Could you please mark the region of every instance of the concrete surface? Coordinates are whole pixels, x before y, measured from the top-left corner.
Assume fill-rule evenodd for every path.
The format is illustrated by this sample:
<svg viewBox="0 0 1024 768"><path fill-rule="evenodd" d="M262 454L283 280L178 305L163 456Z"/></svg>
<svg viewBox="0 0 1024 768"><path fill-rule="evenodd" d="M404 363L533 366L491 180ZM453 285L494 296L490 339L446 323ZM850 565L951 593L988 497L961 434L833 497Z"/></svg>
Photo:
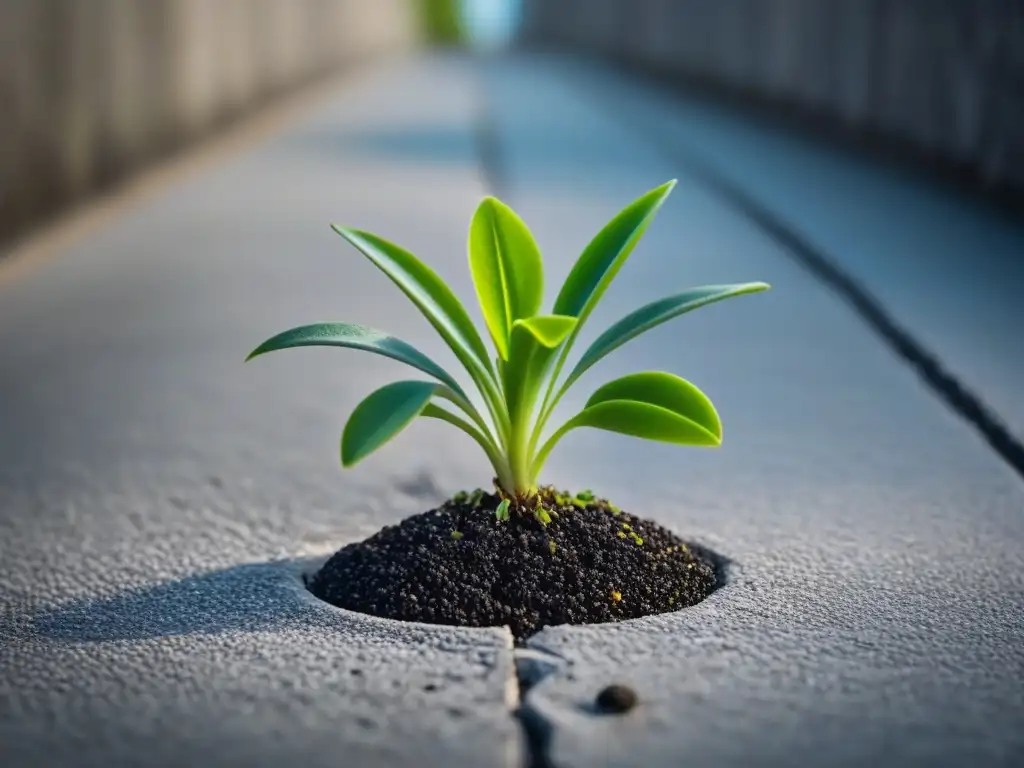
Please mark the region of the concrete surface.
<svg viewBox="0 0 1024 768"><path fill-rule="evenodd" d="M661 146L695 156L754 197L819 248L882 303L902 326L939 358L953 374L992 407L1018 439L1024 441L1024 320L1020 307L1024 289L1024 223L965 200L912 175L862 161L859 156L792 136L776 126L743 121L738 112L656 87L644 87L636 79L578 66L569 68L579 86L628 112L634 124L647 126Z"/></svg>
<svg viewBox="0 0 1024 768"><path fill-rule="evenodd" d="M349 614L321 604L305 592L289 559L324 554L441 500L440 492L422 477L431 442L444 447L455 471L437 481L447 488L482 478L482 459L451 430L424 426L360 473L341 473L336 446L346 414L363 395L402 371L376 357L314 352L243 365L250 348L279 329L319 318L353 319L389 328L442 357L440 345L386 279L328 229L331 221L351 221L417 245L446 271L465 271L463 241L469 214L484 191L473 157L473 83L466 69L439 61L372 72L348 84L330 103L271 143L179 183L39 268L0 287L0 685L0 766L226 765L387 766L455 765L502 766L519 763L520 731L509 713L514 671L508 631L411 627ZM448 151L467 156L463 164L372 153L364 144L385 125L412 133L439 132L454 136Z"/></svg>
<svg viewBox="0 0 1024 768"><path fill-rule="evenodd" d="M713 195L683 175L675 192L588 326L590 338L641 301L701 283L767 280L773 291L704 309L631 342L580 381L576 403L613 376L645 367L664 368L689 378L707 391L722 414L725 440L719 451L675 449L599 433L575 433L554 453L546 475L552 480L574 486L595 484L624 508L656 518L734 560L729 584L694 609L617 626L548 628L528 642L529 648L554 654L553 672L526 696L530 707L553 727L550 755L555 766L1016 765L1024 755L1024 590L1024 486L972 431L935 400L914 375L869 335L851 312L780 253L778 247ZM678 108L647 99L637 84L631 98L609 78L585 88L574 68L549 60L519 62L492 70L490 78L511 203L530 222L543 249L563 268L600 224L631 196L680 171L644 137ZM622 720L594 716L588 707L597 691L613 680L634 685L645 705ZM720 144L711 139L699 149L718 158ZM842 253L844 264L861 254L852 247Z"/></svg>
<svg viewBox="0 0 1024 768"><path fill-rule="evenodd" d="M7 765L528 765L531 758L514 717L513 655L503 631L404 627L323 607L301 590L300 565L488 477L476 447L443 424L421 423L352 472L337 467L337 439L346 414L370 388L407 373L388 361L347 351L301 350L241 364L254 344L291 325L318 320L354 320L394 332L445 364L453 358L391 284L328 230L329 221L357 225L398 241L429 260L477 314L465 259L465 227L489 177L531 225L547 256L549 301L587 238L624 203L680 171L646 137L641 115L677 107L617 101L614 80L606 82L610 107L593 103L570 69L547 59L496 60L480 73L461 60L424 59L377 69L349 84L315 113L266 144L176 185L0 289L0 763ZM551 628L531 641L532 673L548 673L525 697L531 733L551 736L534 765L577 766L1010 765L1024 756L1024 548L1024 487L1010 470L837 300L792 263L772 242L692 179L681 176L676 192L586 328L585 341L640 302L699 283L767 279L774 291L705 309L631 342L588 374L566 400L565 415L604 380L633 369L662 368L687 376L710 394L723 416L726 443L718 451L687 450L593 432L573 433L552 456L544 480L595 490L731 557L730 583L695 610L617 626ZM595 717L586 704L613 680L634 684L644 703L623 719ZM480 146L481 83L488 88L489 144Z"/></svg>

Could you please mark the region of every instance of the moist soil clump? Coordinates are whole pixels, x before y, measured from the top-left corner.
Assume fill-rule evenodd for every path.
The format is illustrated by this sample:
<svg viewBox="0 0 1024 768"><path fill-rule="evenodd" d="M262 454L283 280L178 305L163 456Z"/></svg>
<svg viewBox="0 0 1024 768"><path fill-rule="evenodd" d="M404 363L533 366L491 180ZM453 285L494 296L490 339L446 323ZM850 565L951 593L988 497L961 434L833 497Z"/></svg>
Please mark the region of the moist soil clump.
<svg viewBox="0 0 1024 768"><path fill-rule="evenodd" d="M480 491L460 494L437 509L414 516L336 552L309 583L310 592L335 606L391 619L463 626L509 626L518 643L548 625L610 622L676 610L700 602L716 588L716 570L711 555L651 521L635 517L586 492L573 497L545 487L530 503L512 507L507 520L496 519L500 497Z"/></svg>

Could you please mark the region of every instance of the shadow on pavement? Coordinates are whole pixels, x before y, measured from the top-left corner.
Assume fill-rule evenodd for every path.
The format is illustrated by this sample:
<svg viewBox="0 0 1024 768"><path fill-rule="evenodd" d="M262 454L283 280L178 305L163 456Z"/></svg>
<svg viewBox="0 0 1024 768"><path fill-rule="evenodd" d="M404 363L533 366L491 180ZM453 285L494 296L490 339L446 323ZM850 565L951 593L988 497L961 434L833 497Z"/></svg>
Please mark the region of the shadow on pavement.
<svg viewBox="0 0 1024 768"><path fill-rule="evenodd" d="M42 637L68 642L96 642L207 634L270 631L311 626L317 619L301 580L301 574L313 570L316 558L247 564L148 586L130 588L114 596L79 600L37 614L34 623L36 630Z"/></svg>

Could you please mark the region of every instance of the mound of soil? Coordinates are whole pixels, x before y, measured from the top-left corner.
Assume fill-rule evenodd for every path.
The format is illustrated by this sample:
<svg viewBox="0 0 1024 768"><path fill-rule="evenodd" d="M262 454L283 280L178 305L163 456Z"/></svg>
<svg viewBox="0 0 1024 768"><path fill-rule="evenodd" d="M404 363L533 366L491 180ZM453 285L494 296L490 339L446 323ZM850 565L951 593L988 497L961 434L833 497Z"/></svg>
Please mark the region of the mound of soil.
<svg viewBox="0 0 1024 768"><path fill-rule="evenodd" d="M321 599L342 608L393 619L463 626L509 625L518 643L545 626L569 623L603 623L671 611L700 602L716 588L716 572L710 553L688 544L655 522L638 518L586 493L574 497L542 488L539 505L551 518L545 526L532 511L513 507L507 520L496 519L499 496L485 493L461 494L437 509L408 518L334 554L309 583L309 589Z"/></svg>

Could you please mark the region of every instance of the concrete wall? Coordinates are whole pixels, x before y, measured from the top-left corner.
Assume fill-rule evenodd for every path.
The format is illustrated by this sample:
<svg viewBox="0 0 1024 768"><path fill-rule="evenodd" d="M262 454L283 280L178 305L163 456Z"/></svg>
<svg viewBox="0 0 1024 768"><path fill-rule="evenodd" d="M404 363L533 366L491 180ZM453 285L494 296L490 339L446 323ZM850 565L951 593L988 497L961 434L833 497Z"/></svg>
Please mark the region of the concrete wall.
<svg viewBox="0 0 1024 768"><path fill-rule="evenodd" d="M971 172L984 185L1024 188L1024 3L1019 0L524 0L524 38L530 42L565 46L610 57L815 113L853 131L914 144L920 151Z"/></svg>
<svg viewBox="0 0 1024 768"><path fill-rule="evenodd" d="M415 0L0 0L0 238L45 212L125 172L154 155L197 136L273 96L357 58L412 44L417 34Z"/></svg>

